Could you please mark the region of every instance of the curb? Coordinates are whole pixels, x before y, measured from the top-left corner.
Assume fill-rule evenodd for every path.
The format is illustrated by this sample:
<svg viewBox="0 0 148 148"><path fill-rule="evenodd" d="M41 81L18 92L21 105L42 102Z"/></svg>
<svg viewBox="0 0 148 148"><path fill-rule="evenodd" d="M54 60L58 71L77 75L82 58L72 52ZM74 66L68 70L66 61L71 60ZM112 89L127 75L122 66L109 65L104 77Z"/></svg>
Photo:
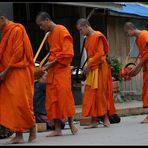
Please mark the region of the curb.
<svg viewBox="0 0 148 148"><path fill-rule="evenodd" d="M132 108L118 109L117 108L117 113L120 117L127 116L135 115L146 114L148 113L148 108L136 107L134 107Z"/></svg>
<svg viewBox="0 0 148 148"><path fill-rule="evenodd" d="M136 115L147 114L148 112L148 108L137 107L133 107L131 108L125 108L117 109L116 113L121 117L128 116ZM80 126L84 126L89 125L91 120L90 119L92 118L88 117L85 117L81 116L81 112L77 112L74 116L73 118L75 119L73 120L80 121Z"/></svg>

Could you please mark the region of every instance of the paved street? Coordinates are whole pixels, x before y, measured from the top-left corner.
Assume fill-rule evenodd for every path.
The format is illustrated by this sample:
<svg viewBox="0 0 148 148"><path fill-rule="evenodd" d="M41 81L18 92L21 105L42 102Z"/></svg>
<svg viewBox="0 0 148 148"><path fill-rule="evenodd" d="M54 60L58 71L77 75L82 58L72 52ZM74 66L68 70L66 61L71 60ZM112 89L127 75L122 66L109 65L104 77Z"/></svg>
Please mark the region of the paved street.
<svg viewBox="0 0 148 148"><path fill-rule="evenodd" d="M98 128L92 129L84 129L84 126L79 126L79 124L75 124L79 129L79 134L77 135L71 135L70 131L66 124L66 130L63 130L63 136L55 137L44 137L49 133L47 132L42 132L38 133L38 138L36 142L32 143L26 143L20 145L148 145L148 124L140 124L140 122L144 117L144 115L139 115L135 116L121 117L121 123L117 124L113 124L108 128L106 128L101 125L100 124ZM4 140L0 140L0 145L6 145L5 142L9 139L2 139ZM25 133L24 136L25 141L27 141L28 135L28 133Z"/></svg>

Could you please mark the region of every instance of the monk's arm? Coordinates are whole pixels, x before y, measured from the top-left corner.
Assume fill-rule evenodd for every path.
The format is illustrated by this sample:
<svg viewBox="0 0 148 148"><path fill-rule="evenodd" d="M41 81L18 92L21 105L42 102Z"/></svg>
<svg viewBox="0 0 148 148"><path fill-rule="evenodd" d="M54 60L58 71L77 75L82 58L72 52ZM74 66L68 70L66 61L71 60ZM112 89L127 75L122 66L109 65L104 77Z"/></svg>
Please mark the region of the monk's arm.
<svg viewBox="0 0 148 148"><path fill-rule="evenodd" d="M147 60L148 62L148 41L145 46L144 53L143 53L141 62L142 62L144 65Z"/></svg>
<svg viewBox="0 0 148 148"><path fill-rule="evenodd" d="M48 61L42 68L43 71L47 71L49 68L54 66L55 64L56 66L57 60L58 59L54 59L54 60L50 62Z"/></svg>
<svg viewBox="0 0 148 148"><path fill-rule="evenodd" d="M138 69L140 73L141 68L146 64L144 63L148 62L148 42L147 42L145 47L143 55L142 55L140 63L137 65L137 71Z"/></svg>
<svg viewBox="0 0 148 148"><path fill-rule="evenodd" d="M106 58L106 56L104 52L104 50L103 41L100 37L98 43L98 48L96 49L96 53L93 57L88 60L88 64L90 68L94 67L94 66L98 65L103 62Z"/></svg>
<svg viewBox="0 0 148 148"><path fill-rule="evenodd" d="M134 68L129 72L129 76L135 76L140 72L142 68L148 60L148 42L145 47L144 52L141 58L141 62L140 60L139 64L137 64L135 68Z"/></svg>
<svg viewBox="0 0 148 148"><path fill-rule="evenodd" d="M23 43L23 32L20 28L16 28L13 33L12 43L13 41L12 48L12 52L13 52L9 63L8 65L12 67L19 68L25 67L28 62L27 63L27 59L25 53L24 44L26 43Z"/></svg>
<svg viewBox="0 0 148 148"><path fill-rule="evenodd" d="M6 79L7 72L8 74L10 70L11 72L12 67L8 66L6 69L1 72L0 73L0 81L2 81Z"/></svg>
<svg viewBox="0 0 148 148"><path fill-rule="evenodd" d="M57 62L65 66L69 65L72 61L73 55L74 55L73 50L73 46L71 37L67 35L67 36L64 37L62 43L61 44L61 48L62 48L61 52L58 52L56 56L57 58Z"/></svg>
<svg viewBox="0 0 148 148"><path fill-rule="evenodd" d="M89 58L87 66L84 67L83 73L86 74L91 70L96 69L94 68L98 67L99 64L103 62L106 58L106 56L104 52L103 40L100 38L99 37L98 44L98 48L96 48L96 54L91 58Z"/></svg>
<svg viewBox="0 0 148 148"><path fill-rule="evenodd" d="M0 79L3 80L5 79L7 74L15 67L19 66L20 64L22 65L22 63L21 63L20 62L23 56L23 46L22 35L22 31L18 29L16 29L15 31L14 29L13 36L11 39L13 44L11 45L13 54L12 55L10 59L10 61L8 65L0 74Z"/></svg>

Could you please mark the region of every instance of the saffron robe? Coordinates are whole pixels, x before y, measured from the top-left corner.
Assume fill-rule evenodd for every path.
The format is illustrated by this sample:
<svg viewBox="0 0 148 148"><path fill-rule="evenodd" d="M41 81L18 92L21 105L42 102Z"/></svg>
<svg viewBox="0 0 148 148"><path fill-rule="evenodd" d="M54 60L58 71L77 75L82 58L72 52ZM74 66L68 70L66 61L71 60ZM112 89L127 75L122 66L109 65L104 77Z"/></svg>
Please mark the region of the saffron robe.
<svg viewBox="0 0 148 148"><path fill-rule="evenodd" d="M73 41L72 37L68 31L65 27L61 25L57 25L51 33L49 34L48 39L50 50L49 62L55 59L57 59L57 63L52 67L48 69L48 72L46 80L46 109L47 117L50 119L65 119L68 117L72 117L75 113L75 104L71 88L71 70L70 65L72 61L72 59L74 55L73 45Z"/></svg>
<svg viewBox="0 0 148 148"><path fill-rule="evenodd" d="M88 59L88 63L87 64L89 65L91 70L88 74L87 77L89 77L89 73L91 73L93 70L95 74L96 73L96 69L98 69L96 76L97 76L92 82L94 81L94 85L95 87L88 85L89 80L86 79L86 83L85 87L84 94L82 109L82 115L85 116L91 116L96 117L105 115L106 113L110 114L110 115L115 113L116 111L115 105L114 104L112 88L112 81L111 70L109 65L106 60L106 55L108 54L109 50L108 43L105 37L101 32L97 31L94 33L86 39L85 48L87 52ZM98 81L96 86L96 80ZM96 87L97 85L97 89Z"/></svg>
<svg viewBox="0 0 148 148"><path fill-rule="evenodd" d="M136 42L139 49L139 52L141 56L141 60L146 60L146 61L143 67L143 81L142 96L143 106L144 108L148 107L148 31L144 30L142 30L137 38L136 37Z"/></svg>
<svg viewBox="0 0 148 148"><path fill-rule="evenodd" d="M3 29L2 32L2 39L0 43L0 70L2 71L9 66L11 66L12 70L8 72L6 76L6 80L2 81L0 84L0 125L2 125L10 129L15 132L22 132L31 128L35 125L35 120L33 110L33 104L34 82L34 67L35 69L33 58L33 53L31 44L27 34L23 25L16 23L10 21Z"/></svg>

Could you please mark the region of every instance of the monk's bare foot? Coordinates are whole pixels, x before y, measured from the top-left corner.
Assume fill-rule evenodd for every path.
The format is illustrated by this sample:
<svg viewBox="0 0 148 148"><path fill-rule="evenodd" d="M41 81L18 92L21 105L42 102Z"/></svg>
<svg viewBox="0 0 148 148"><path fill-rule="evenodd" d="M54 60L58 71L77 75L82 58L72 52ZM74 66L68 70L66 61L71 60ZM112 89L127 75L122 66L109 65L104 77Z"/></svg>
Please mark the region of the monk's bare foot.
<svg viewBox="0 0 148 148"><path fill-rule="evenodd" d="M62 133L58 131L54 131L52 132L48 135L45 137L51 137L58 136L62 136Z"/></svg>
<svg viewBox="0 0 148 148"><path fill-rule="evenodd" d="M6 142L6 144L19 144L24 143L24 139L19 137L15 137L11 139L11 140Z"/></svg>
<svg viewBox="0 0 148 148"><path fill-rule="evenodd" d="M78 133L78 129L73 125L71 127L71 132L74 136L75 135Z"/></svg>
<svg viewBox="0 0 148 148"><path fill-rule="evenodd" d="M110 127L110 123L104 123L104 125L103 123L104 127Z"/></svg>
<svg viewBox="0 0 148 148"><path fill-rule="evenodd" d="M148 123L148 114L144 119L144 120L140 122L141 124Z"/></svg>
<svg viewBox="0 0 148 148"><path fill-rule="evenodd" d="M107 113L104 117L104 119L103 123L104 127L110 127L110 123Z"/></svg>
<svg viewBox="0 0 148 148"><path fill-rule="evenodd" d="M30 134L28 140L28 142L34 142L36 140L37 136L36 132L37 134L37 127L35 126L31 129L30 130Z"/></svg>
<svg viewBox="0 0 148 148"><path fill-rule="evenodd" d="M110 123L109 120L105 120L103 123L104 127L110 127Z"/></svg>
<svg viewBox="0 0 148 148"><path fill-rule="evenodd" d="M84 129L97 128L98 128L98 124L94 123L96 124L90 124L89 126L85 127L84 128Z"/></svg>

